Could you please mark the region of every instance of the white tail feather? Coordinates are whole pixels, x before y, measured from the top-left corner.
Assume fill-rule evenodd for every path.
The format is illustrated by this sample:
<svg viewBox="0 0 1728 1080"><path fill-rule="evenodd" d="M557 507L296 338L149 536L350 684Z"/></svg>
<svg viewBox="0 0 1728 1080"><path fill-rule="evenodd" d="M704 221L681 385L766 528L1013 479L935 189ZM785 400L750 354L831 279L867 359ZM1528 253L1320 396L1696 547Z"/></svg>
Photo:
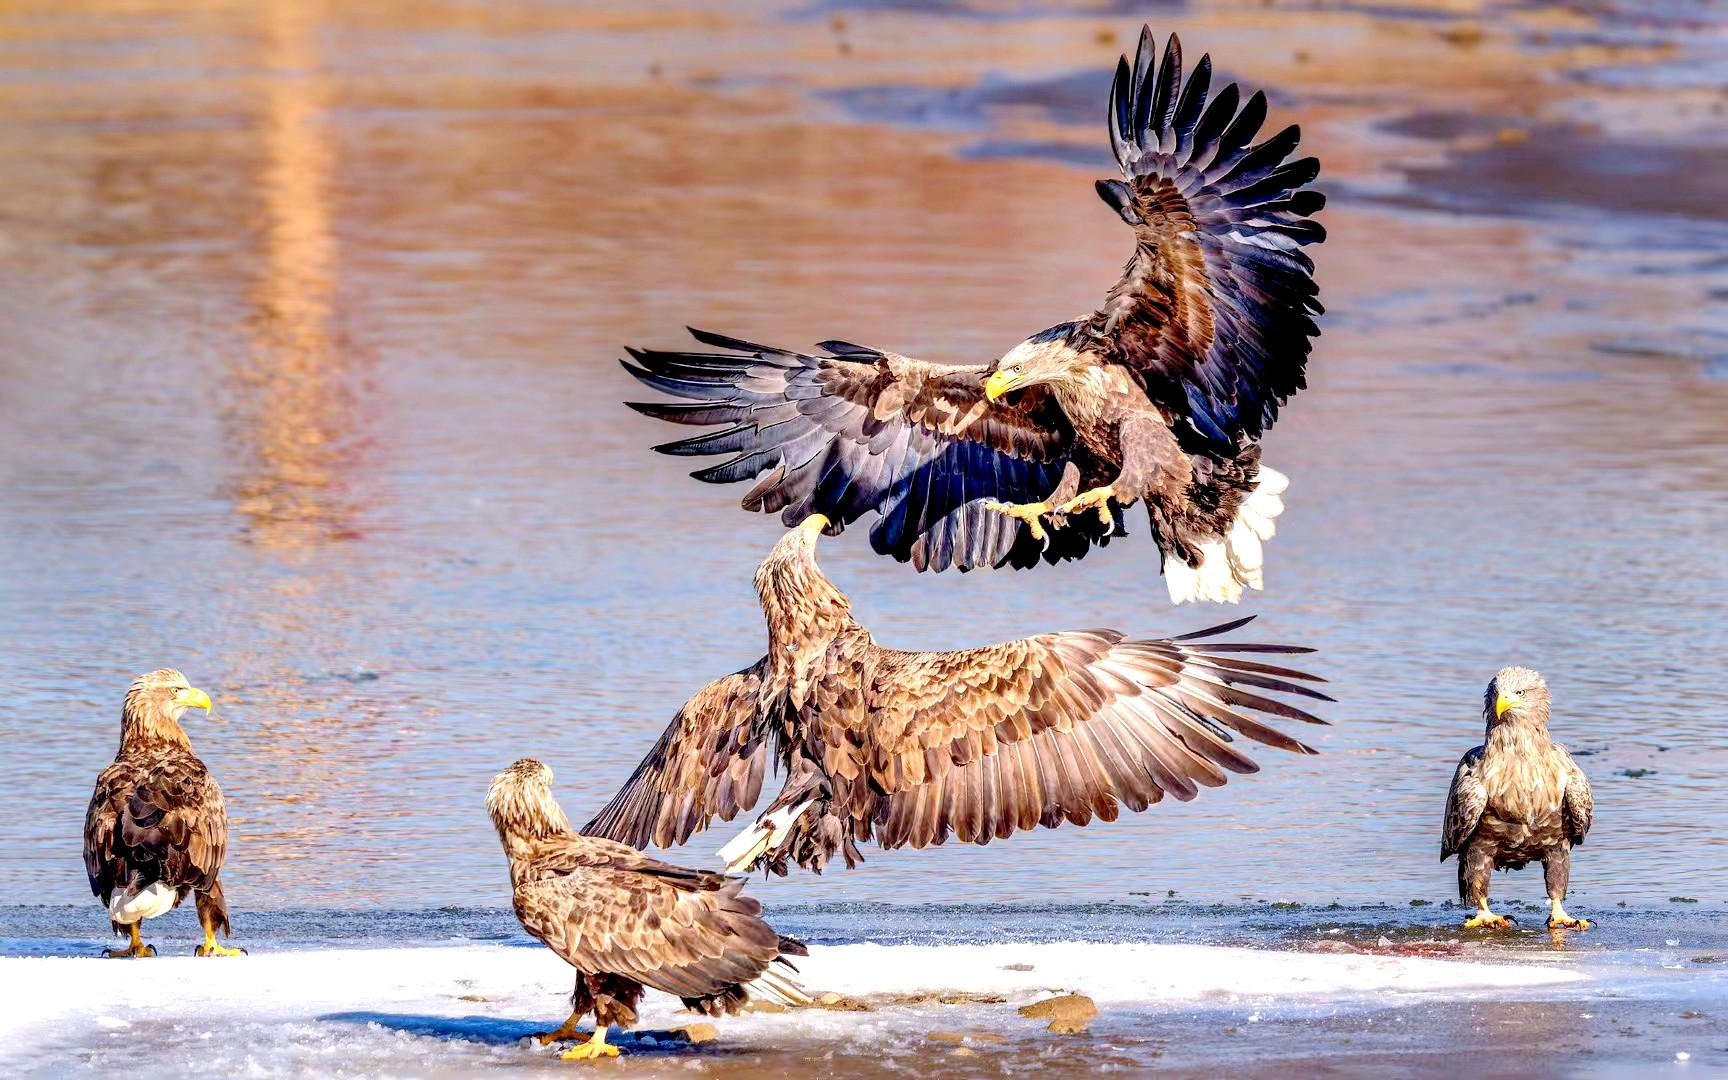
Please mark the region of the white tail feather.
<svg viewBox="0 0 1728 1080"><path fill-rule="evenodd" d="M1239 504L1237 516L1225 538L1200 544L1202 558L1199 568L1190 567L1181 558L1167 557L1163 567L1171 600L1178 604L1198 600L1232 603L1238 602L1245 588L1263 589L1263 542L1272 538L1276 531L1274 520L1285 509L1281 495L1289 486L1288 476L1262 465L1257 475L1257 487Z"/></svg>
<svg viewBox="0 0 1728 1080"><path fill-rule="evenodd" d="M751 995L768 998L790 1007L806 1007L812 1004L812 1000L800 984L778 965L771 964L757 979L746 985Z"/></svg>
<svg viewBox="0 0 1728 1080"><path fill-rule="evenodd" d="M749 870L763 854L777 847L790 832L792 826L801 815L814 804L815 800L809 800L797 806L776 811L760 818L748 829L726 844L718 853L728 872L740 872Z"/></svg>
<svg viewBox="0 0 1728 1080"><path fill-rule="evenodd" d="M162 882L155 882L143 889L133 893L117 893L112 896L109 905L111 922L121 924L131 924L162 915L173 909L176 898L176 890Z"/></svg>

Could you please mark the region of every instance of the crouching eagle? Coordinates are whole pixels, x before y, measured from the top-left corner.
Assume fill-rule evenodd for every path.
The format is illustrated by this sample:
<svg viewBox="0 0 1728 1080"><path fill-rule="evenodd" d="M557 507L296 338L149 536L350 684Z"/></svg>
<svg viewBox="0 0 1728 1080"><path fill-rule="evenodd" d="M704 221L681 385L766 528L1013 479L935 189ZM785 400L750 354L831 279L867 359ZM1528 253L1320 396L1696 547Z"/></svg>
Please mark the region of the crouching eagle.
<svg viewBox="0 0 1728 1080"><path fill-rule="evenodd" d="M521 759L495 778L488 793L488 810L508 857L515 913L524 928L577 970L570 1017L558 1029L538 1037L545 1043L576 1036L579 1019L591 1010L597 1019L592 1037L562 1055L569 1060L619 1055L606 1040L609 1025L631 1026L645 985L679 997L688 1008L709 1015L737 1012L749 999L747 983L783 1001L808 1003L796 984L770 967L788 955L807 955L804 945L776 934L760 916L760 903L741 894L743 879L669 865L622 844L576 834L551 792L552 769L533 759Z"/></svg>
<svg viewBox="0 0 1728 1080"><path fill-rule="evenodd" d="M1533 860L1542 862L1550 910L1548 926L1587 930L1590 922L1570 916L1562 905L1569 886L1571 848L1582 844L1593 822L1593 796L1589 781L1564 746L1549 740L1550 693L1542 675L1528 668L1510 667L1500 670L1489 684L1484 699L1485 743L1468 751L1459 762L1447 799L1441 839L1441 860L1457 854L1460 898L1477 909L1464 926L1504 928L1510 921L1488 908L1492 871L1520 869Z"/></svg>
<svg viewBox="0 0 1728 1080"><path fill-rule="evenodd" d="M1096 189L1135 233L1135 253L1098 311L1037 333L989 365L946 366L833 340L811 355L691 330L711 352L633 351L625 369L648 386L694 403L632 403L637 411L679 424L731 426L655 448L672 455L734 455L692 475L715 484L756 478L742 502L746 510L782 511L787 526L820 512L836 532L872 510L880 514L870 533L873 549L924 569L1030 566L1075 558L1121 534L1115 510L1144 501L1172 600L1238 601L1244 587L1262 587L1262 542L1272 536L1287 479L1261 463L1258 441L1289 396L1301 388L1320 303L1305 245L1323 241L1314 157L1289 161L1300 136L1294 125L1256 144L1267 104L1260 92L1241 105L1234 83L1209 98L1211 66L1203 56L1184 85L1180 44L1172 35L1157 66L1150 29L1143 31L1135 64L1119 63L1109 105L1109 136L1125 180L1099 180Z"/></svg>
<svg viewBox="0 0 1728 1080"><path fill-rule="evenodd" d="M123 704L120 746L114 762L99 775L84 827L84 859L92 891L107 907L114 933L130 935L129 947L107 952L114 957L154 956L155 949L141 940L141 921L163 915L193 893L205 941L195 950L198 956L233 956L244 951L217 945L215 932L230 933L228 911L219 879L228 840L224 798L215 780L193 751L179 720L188 708L211 709L211 699L176 670L162 669L139 676L130 686Z"/></svg>
<svg viewBox="0 0 1728 1080"><path fill-rule="evenodd" d="M1332 700L1296 681L1315 677L1231 654L1309 652L1290 646L1201 641L1233 629L1248 619L1172 639L1136 641L1112 630L1069 631L958 652L906 652L882 647L851 617L848 600L818 570L813 551L826 522L818 514L780 539L754 578L768 625L769 653L750 667L711 683L689 700L616 796L583 832L639 846L682 844L716 817L726 821L755 806L770 767L785 772L785 785L756 824L721 852L732 871L765 866L784 875L789 860L817 872L837 853L851 866L861 859L856 845L873 839L883 848L941 845L949 836L980 845L1020 830L1115 819L1122 805L1138 812L1169 794L1183 801L1258 766L1233 744L1232 731L1269 746L1306 754L1314 749L1249 716L1252 711L1316 724L1324 721L1260 691Z"/></svg>

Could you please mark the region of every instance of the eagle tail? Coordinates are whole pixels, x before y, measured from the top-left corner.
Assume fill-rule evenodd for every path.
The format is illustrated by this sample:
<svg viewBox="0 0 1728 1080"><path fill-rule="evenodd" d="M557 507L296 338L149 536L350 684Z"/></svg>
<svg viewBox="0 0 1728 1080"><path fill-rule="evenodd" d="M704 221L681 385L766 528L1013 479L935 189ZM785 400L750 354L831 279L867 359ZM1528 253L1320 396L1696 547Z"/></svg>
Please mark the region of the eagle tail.
<svg viewBox="0 0 1728 1080"><path fill-rule="evenodd" d="M727 843L718 854L728 872L736 873L749 871L766 854L780 847L790 835L796 822L817 801L813 799L794 806L785 807L762 816L749 828Z"/></svg>
<svg viewBox="0 0 1728 1080"><path fill-rule="evenodd" d="M1275 518L1284 511L1282 494L1289 486L1288 476L1261 464L1254 489L1240 502L1235 520L1225 537L1200 543L1201 559L1199 567L1192 567L1177 553L1165 557L1164 573L1171 600L1177 604L1198 600L1237 603L1245 588L1263 589L1263 542L1276 534Z"/></svg>
<svg viewBox="0 0 1728 1080"><path fill-rule="evenodd" d="M156 881L140 889L117 892L111 897L109 905L111 922L120 925L136 923L165 914L175 906L177 898L176 890L162 881Z"/></svg>
<svg viewBox="0 0 1728 1080"><path fill-rule="evenodd" d="M776 965L770 965L755 980L746 985L752 997L764 997L790 1007L806 1007L813 1003L808 993L799 982Z"/></svg>

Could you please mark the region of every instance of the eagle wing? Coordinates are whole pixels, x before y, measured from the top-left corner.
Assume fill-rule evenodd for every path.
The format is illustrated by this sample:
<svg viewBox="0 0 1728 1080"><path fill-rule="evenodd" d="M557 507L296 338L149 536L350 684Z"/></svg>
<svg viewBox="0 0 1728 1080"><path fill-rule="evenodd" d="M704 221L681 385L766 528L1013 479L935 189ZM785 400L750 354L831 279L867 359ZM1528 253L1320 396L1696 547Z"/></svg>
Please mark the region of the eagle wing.
<svg viewBox="0 0 1728 1080"><path fill-rule="evenodd" d="M1212 65L1204 55L1184 86L1180 42L1171 35L1161 64L1154 66L1155 43L1148 27L1141 37L1134 67L1120 61L1111 93L1109 123L1112 146L1126 180L1099 180L1098 191L1136 231L1136 254L1087 326L1105 356L1132 369L1152 399L1189 418L1205 437L1232 448L1241 437L1256 438L1275 421L1280 404L1305 385L1304 371L1321 308L1305 245L1324 240L1324 228L1309 218L1324 206L1324 195L1305 187L1318 176L1319 162L1311 157L1289 161L1301 134L1294 125L1259 143L1252 143L1266 116L1266 97L1257 91L1238 111L1239 89L1231 83L1208 101Z"/></svg>
<svg viewBox="0 0 1728 1080"><path fill-rule="evenodd" d="M143 758L119 760L100 776L86 818L84 856L92 890L106 902L114 890L141 874L140 886L159 881L174 888L208 890L216 880L225 858L227 823L222 791L198 758L186 751L173 751Z"/></svg>
<svg viewBox="0 0 1728 1080"><path fill-rule="evenodd" d="M689 699L613 799L581 830L585 836L606 838L636 847L681 845L717 817L726 822L756 805L769 764L770 734L759 702L763 662L710 683Z"/></svg>
<svg viewBox="0 0 1728 1080"><path fill-rule="evenodd" d="M1035 565L1041 556L1051 562L1080 556L1112 535L1085 515L1051 534L1047 549L1023 523L986 509L986 502L1024 503L1040 501L1057 487L1072 451L1073 429L1053 398L1038 387L993 403L982 392L988 368L938 365L841 342L822 342L820 357L783 350L691 329L697 340L720 351L700 353L633 350L624 368L647 386L696 403L629 403L645 415L686 425L730 425L720 430L657 446L656 451L673 455L731 454L728 460L691 474L713 484L759 478L741 502L746 510L780 513L788 527L817 511L844 527L872 510L880 514L870 533L873 549L924 570Z"/></svg>
<svg viewBox="0 0 1728 1080"><path fill-rule="evenodd" d="M1582 845L1593 823L1593 794L1589 781L1564 746L1555 745L1554 749L1563 760L1566 771L1566 780L1562 798L1562 814L1567 837L1574 846Z"/></svg>
<svg viewBox="0 0 1728 1080"><path fill-rule="evenodd" d="M1236 643L1190 644L1245 624L1247 618L1179 638L1131 642L1115 631L1097 630L1050 634L985 648L945 653L882 653L868 688L869 714L864 731L828 733L828 746L858 745L859 766L842 765L838 773L861 772L887 804L871 808L877 842L886 847L940 845L951 832L967 843L983 843L1037 826L1115 819L1120 804L1139 811L1168 794L1191 800L1200 788L1224 785L1228 772L1252 773L1259 767L1233 744L1228 728L1260 743L1308 755L1315 750L1247 715L1252 711L1313 723L1324 722L1259 690L1332 700L1291 680L1318 681L1313 675L1229 656L1241 652L1309 653L1297 647Z"/></svg>
<svg viewBox="0 0 1728 1080"><path fill-rule="evenodd" d="M1442 831L1441 861L1462 851L1477 828L1487 804L1487 792L1478 772L1484 749L1478 746L1467 752L1460 760L1448 793Z"/></svg>
<svg viewBox="0 0 1728 1080"><path fill-rule="evenodd" d="M617 974L682 998L706 997L757 978L779 953L778 935L760 918L760 903L740 893L744 880L674 867L626 849L605 848L588 854L574 847L568 858L535 864L543 874L516 887L513 908L525 929L581 972Z"/></svg>

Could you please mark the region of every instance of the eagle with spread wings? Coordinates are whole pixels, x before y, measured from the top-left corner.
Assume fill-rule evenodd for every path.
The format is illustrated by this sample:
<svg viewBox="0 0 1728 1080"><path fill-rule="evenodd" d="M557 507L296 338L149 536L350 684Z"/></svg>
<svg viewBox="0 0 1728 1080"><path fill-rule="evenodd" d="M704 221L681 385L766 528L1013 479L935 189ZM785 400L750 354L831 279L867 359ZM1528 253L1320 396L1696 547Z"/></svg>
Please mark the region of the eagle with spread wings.
<svg viewBox="0 0 1728 1080"><path fill-rule="evenodd" d="M1316 751L1251 715L1255 713L1312 723L1324 722L1272 694L1332 700L1308 685L1313 675L1245 658L1241 654L1310 652L1300 647L1212 640L1248 619L1174 638L1135 641L1114 630L1067 631L956 652L908 652L882 647L851 616L848 599L819 571L814 547L827 522L819 513L782 537L754 577L768 626L769 652L752 666L707 685L687 702L627 782L582 832L637 846L682 844L717 817L724 821L755 807L771 767L787 778L759 820L721 852L733 872L761 866L785 875L789 861L818 872L838 853L850 868L860 860L857 844L874 839L882 848L933 846L951 837L981 845L1021 830L1115 819L1123 806L1139 812L1169 794L1182 801L1259 767L1235 744L1234 735L1300 754Z"/></svg>
<svg viewBox="0 0 1728 1080"><path fill-rule="evenodd" d="M670 455L732 455L692 475L710 483L755 480L742 502L746 510L782 513L786 526L821 512L835 533L873 510L872 547L920 570L1034 565L1083 557L1090 547L1124 534L1117 512L1144 501L1172 600L1238 601L1244 588L1262 587L1262 542L1272 536L1287 478L1261 463L1258 441L1291 395L1301 389L1321 307L1306 246L1324 240L1316 158L1291 159L1300 138L1295 125L1256 143L1268 106L1263 92L1242 101L1235 83L1211 94L1211 60L1203 56L1184 83L1180 41L1172 34L1159 61L1147 27L1132 66L1120 60L1109 101L1108 132L1124 178L1098 180L1097 192L1135 233L1134 253L1100 309L1037 333L990 364L952 367L834 340L810 355L691 329L707 352L632 350L624 367L643 384L686 401L630 404L641 413L679 424L726 427L654 448Z"/></svg>

